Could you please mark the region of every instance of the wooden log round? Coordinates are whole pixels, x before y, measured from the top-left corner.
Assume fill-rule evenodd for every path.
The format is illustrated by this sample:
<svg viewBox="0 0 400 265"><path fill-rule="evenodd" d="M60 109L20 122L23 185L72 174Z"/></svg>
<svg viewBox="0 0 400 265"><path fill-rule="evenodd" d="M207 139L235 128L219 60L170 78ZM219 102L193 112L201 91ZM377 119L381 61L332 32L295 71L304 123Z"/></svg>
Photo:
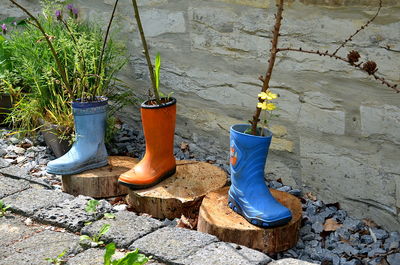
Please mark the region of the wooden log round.
<svg viewBox="0 0 400 265"><path fill-rule="evenodd" d="M139 190L129 190L127 200L130 206L135 212L146 213L156 218L166 218L170 219L182 217L180 215L190 216L197 215L202 200L207 193L221 188L226 184L227 178L225 171L218 167L205 162L183 160L177 162L177 169L175 174L157 185L150 188Z"/></svg>
<svg viewBox="0 0 400 265"><path fill-rule="evenodd" d="M229 208L228 203L228 193L229 187L225 187L216 191L209 193L204 199L200 208L197 230L217 236L220 240L239 244L271 254L287 250L295 246L298 239L302 216L302 208L300 200L294 196L287 193L271 189L272 195L282 204L290 209L292 213L292 220L287 224L283 226L271 228L262 228L252 225L241 216Z"/></svg>
<svg viewBox="0 0 400 265"><path fill-rule="evenodd" d="M62 176L62 183L63 191L75 196L80 195L84 195L96 198L104 198L120 196L128 194L128 188L118 184L118 179L121 174L129 170L137 164L138 160L130 157L122 156L109 156L109 164L106 166L90 170L74 175L66 175Z"/></svg>

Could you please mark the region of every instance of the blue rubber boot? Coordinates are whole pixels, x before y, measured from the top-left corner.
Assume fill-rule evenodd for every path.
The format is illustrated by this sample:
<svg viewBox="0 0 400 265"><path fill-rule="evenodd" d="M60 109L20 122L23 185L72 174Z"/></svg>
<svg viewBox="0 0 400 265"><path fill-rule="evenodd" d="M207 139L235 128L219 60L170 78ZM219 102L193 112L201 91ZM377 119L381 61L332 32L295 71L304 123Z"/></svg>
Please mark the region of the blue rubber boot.
<svg viewBox="0 0 400 265"><path fill-rule="evenodd" d="M72 104L74 119L76 139L70 150L64 155L48 163L47 166L46 171L51 174L64 175L69 175L104 166L108 164L108 156L104 141L106 120L107 98L100 98L99 101L93 102L73 102Z"/></svg>
<svg viewBox="0 0 400 265"><path fill-rule="evenodd" d="M264 170L270 144L272 138L272 134L269 130L265 130L265 136L255 136L243 133L249 128L249 125L241 124L231 126L230 133L230 154L231 184L229 192L229 207L242 216L249 222L254 225L265 228L283 225L289 222L292 217L290 210L282 205L274 199L265 183L264 176Z"/></svg>

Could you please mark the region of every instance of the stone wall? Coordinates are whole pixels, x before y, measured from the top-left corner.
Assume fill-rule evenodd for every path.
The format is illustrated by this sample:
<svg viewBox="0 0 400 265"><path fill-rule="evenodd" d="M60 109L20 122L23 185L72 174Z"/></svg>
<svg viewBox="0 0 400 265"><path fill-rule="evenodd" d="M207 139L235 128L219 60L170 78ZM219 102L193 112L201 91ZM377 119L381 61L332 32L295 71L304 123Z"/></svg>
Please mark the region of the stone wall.
<svg viewBox="0 0 400 265"><path fill-rule="evenodd" d="M389 229L400 230L400 95L374 81L367 75L339 61L312 55L285 52L279 56L272 78L272 91L280 94L278 116L272 122L275 136L268 161L267 170L270 178L281 178L285 184L295 186L314 193L327 202L340 202L341 206L359 217L370 218ZM162 84L165 92L174 91L174 95L178 100L177 141L187 140L195 153L212 155L219 159L226 159L228 150L229 125L248 121L254 111L261 85L258 76L265 74L275 7L274 0L141 0L140 4L142 19L153 57L159 51L162 57ZM281 46L313 49L332 50L374 15L379 0L292 0L286 4L280 42ZM339 54L343 56L351 49L359 49L363 60L371 59L378 63L379 73L392 82L400 83L400 3L395 0L385 0L380 16L367 29L356 36ZM126 45L130 62L122 77L130 83L135 92L144 98L149 82L130 1L120 1L115 29ZM113 0L96 1L80 0L81 16L104 23L111 13ZM137 107L126 110L122 118L137 125L139 118ZM0 5L0 15L20 13L3 0ZM20 1L32 7L38 8L37 1Z"/></svg>

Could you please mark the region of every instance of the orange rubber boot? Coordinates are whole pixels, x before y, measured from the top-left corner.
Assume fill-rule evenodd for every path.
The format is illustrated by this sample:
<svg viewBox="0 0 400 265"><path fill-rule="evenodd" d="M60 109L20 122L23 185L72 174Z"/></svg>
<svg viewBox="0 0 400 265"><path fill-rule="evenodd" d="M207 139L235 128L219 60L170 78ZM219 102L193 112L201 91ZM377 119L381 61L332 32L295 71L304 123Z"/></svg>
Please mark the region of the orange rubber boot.
<svg viewBox="0 0 400 265"><path fill-rule="evenodd" d="M157 104L151 105L152 100L144 102L141 106L141 114L146 146L145 155L141 161L130 170L122 174L118 180L120 184L130 187L132 189L144 189L155 185L165 179L174 174L176 170L176 163L174 155L174 137L176 118L176 99L171 97L169 101L158 106Z"/></svg>

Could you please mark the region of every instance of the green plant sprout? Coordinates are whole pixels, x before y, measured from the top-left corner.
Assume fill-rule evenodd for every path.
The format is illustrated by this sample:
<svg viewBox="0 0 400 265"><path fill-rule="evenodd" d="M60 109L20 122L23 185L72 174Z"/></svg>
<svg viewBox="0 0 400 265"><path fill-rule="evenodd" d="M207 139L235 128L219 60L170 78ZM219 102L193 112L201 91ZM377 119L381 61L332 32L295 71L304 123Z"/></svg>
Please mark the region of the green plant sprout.
<svg viewBox="0 0 400 265"><path fill-rule="evenodd" d="M95 213L97 210L97 206L98 206L100 202L98 200L92 199L93 200L89 200L86 205L85 210L88 213Z"/></svg>
<svg viewBox="0 0 400 265"><path fill-rule="evenodd" d="M161 61L161 57L160 53L157 53L156 56L155 60L155 64L154 68L155 68L154 74L155 78L155 85L157 92L161 97L169 99L173 92L172 92L167 95L166 95L163 93L161 91L159 87L160 85L160 77Z"/></svg>
<svg viewBox="0 0 400 265"><path fill-rule="evenodd" d="M106 246L106 251L104 255L104 265L142 265L147 263L150 259L151 258L147 257L143 254L139 254L139 250L137 248L136 250L132 252L128 252L125 256L120 259L111 260L113 259L111 259L114 254L115 254L116 248L115 243L111 243Z"/></svg>
<svg viewBox="0 0 400 265"><path fill-rule="evenodd" d="M1 199L0 201L0 217L1 217L5 216L7 211L10 207L9 205L5 205L5 204Z"/></svg>
<svg viewBox="0 0 400 265"><path fill-rule="evenodd" d="M104 234L108 232L110 228L110 224L104 224L100 229L98 233L91 237L87 235L81 235L80 237L80 241L88 240L88 241L92 242L96 246L104 244L104 242L102 241L100 241L100 239Z"/></svg>
<svg viewBox="0 0 400 265"><path fill-rule="evenodd" d="M67 263L65 262L67 261L62 259L64 255L65 255L67 251L65 250L55 258L46 258L44 259L50 263L50 264L57 265L61 265Z"/></svg>
<svg viewBox="0 0 400 265"><path fill-rule="evenodd" d="M102 218L107 219L115 219L115 215L112 213L104 213L104 217Z"/></svg>

